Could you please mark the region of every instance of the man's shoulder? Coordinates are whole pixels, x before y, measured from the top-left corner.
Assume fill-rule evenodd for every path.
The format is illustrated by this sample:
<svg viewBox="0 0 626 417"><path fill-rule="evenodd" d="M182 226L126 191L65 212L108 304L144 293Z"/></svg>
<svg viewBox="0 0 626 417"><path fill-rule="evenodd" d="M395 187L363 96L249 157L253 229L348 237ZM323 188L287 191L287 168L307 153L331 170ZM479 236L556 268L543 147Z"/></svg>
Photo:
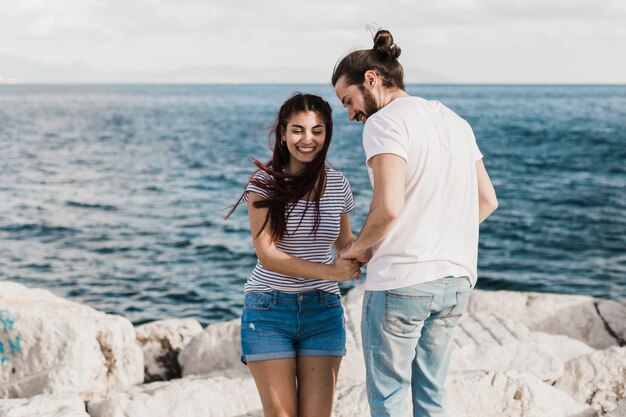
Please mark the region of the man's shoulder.
<svg viewBox="0 0 626 417"><path fill-rule="evenodd" d="M433 106L433 102L417 96L406 96L404 97L400 97L394 100L367 119L378 123L386 121L392 122L401 120L405 118L413 118L421 113L426 111Z"/></svg>
<svg viewBox="0 0 626 417"><path fill-rule="evenodd" d="M409 119L418 124L420 120L438 120L439 123L460 123L464 125L469 125L465 119L443 103L438 100L427 99L420 97L410 96L403 99L398 105L396 109L390 109L392 117Z"/></svg>

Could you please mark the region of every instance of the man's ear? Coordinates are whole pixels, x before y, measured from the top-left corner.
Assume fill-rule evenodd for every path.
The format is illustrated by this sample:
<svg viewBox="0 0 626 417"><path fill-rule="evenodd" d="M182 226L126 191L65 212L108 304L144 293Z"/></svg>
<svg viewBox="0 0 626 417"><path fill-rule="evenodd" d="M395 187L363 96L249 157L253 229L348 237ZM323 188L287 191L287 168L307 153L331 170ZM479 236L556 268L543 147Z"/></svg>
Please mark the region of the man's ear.
<svg viewBox="0 0 626 417"><path fill-rule="evenodd" d="M379 78L378 74L374 71L373 70L369 70L365 72L364 77L364 83L366 88L374 88L378 83Z"/></svg>

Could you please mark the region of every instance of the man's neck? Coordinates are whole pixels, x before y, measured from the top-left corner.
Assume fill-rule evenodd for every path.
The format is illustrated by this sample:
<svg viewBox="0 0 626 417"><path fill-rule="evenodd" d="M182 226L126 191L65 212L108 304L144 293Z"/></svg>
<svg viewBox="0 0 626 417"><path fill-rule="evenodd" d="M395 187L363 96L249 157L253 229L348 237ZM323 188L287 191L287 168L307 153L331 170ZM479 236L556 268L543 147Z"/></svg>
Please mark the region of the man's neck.
<svg viewBox="0 0 626 417"><path fill-rule="evenodd" d="M380 107L383 108L397 98L402 97L406 97L410 95L401 89L382 89L379 98L379 103L382 103Z"/></svg>

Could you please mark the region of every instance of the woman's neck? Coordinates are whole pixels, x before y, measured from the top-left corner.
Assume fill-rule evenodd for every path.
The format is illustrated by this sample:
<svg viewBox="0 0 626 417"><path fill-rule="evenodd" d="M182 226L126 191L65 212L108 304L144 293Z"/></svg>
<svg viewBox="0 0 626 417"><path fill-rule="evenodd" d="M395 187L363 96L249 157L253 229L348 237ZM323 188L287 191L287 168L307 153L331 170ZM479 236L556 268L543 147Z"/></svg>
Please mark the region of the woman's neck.
<svg viewBox="0 0 626 417"><path fill-rule="evenodd" d="M294 175L294 176L299 174L305 169L306 165L303 164L296 161L291 160L287 165L285 168L285 172L290 175Z"/></svg>

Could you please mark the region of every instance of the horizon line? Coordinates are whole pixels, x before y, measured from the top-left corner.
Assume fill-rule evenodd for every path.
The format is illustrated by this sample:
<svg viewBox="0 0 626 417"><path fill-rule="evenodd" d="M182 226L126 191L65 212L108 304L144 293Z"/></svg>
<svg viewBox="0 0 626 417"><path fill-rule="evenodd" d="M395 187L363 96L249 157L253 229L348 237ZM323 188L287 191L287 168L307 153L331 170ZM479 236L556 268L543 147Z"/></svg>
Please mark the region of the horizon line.
<svg viewBox="0 0 626 417"><path fill-rule="evenodd" d="M69 81L51 82L28 82L20 81L18 82L0 82L0 87L9 86L126 86L134 85L153 86L240 86L260 85L263 86L292 86L296 85L327 86L332 87L330 82L326 83L314 82L249 82L245 81L241 82L224 81L218 82L179 82L175 81L163 82L147 82L136 81L122 82L116 81L112 82L106 81L98 82L94 81L84 82ZM406 86L424 85L441 86L496 86L500 85L505 86L626 86L626 82L405 82Z"/></svg>

